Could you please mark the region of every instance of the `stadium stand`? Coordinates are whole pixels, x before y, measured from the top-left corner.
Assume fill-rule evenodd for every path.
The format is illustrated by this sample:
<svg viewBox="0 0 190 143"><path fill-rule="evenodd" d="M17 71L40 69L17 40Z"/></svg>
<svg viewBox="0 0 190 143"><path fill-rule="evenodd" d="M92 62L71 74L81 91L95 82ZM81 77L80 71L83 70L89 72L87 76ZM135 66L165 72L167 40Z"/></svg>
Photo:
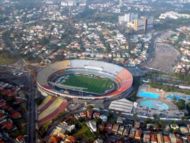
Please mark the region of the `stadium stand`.
<svg viewBox="0 0 190 143"><path fill-rule="evenodd" d="M97 67L102 69L108 72L110 72L114 74L115 74L121 71L122 69L122 67L109 63L102 62L98 61L88 60L72 60L71 63L71 67L74 68L84 68L89 66L90 67Z"/></svg>
<svg viewBox="0 0 190 143"><path fill-rule="evenodd" d="M40 80L41 85L46 85L46 86L48 85L47 80L48 77L53 74L60 70L69 68L70 66L70 61L66 60L62 62L57 62L47 67L49 68L45 68L44 67L43 72L39 72L37 79L39 82Z"/></svg>
<svg viewBox="0 0 190 143"><path fill-rule="evenodd" d="M121 94L127 90L132 86L133 78L130 72L126 69L120 66L100 61L86 60L67 60L65 61L57 62L48 66L41 71L39 73L37 77L37 82L38 90L45 96L49 95L54 96L62 96L72 98L93 99L112 98L110 97L116 96ZM118 86L116 90L110 93L105 93L105 95L97 96L82 96L76 95L66 94L60 91L55 90L54 86L52 86L56 84L49 84L52 83L58 77L69 72L87 74L93 74L102 77L106 77L112 79L117 85Z"/></svg>

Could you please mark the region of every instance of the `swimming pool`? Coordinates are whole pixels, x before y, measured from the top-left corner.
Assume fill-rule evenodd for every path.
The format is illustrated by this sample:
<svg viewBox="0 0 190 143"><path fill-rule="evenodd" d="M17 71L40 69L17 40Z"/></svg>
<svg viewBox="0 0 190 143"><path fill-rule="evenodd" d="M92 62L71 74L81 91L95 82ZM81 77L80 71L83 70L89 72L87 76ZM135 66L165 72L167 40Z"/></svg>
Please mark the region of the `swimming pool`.
<svg viewBox="0 0 190 143"><path fill-rule="evenodd" d="M151 92L148 92L141 90L139 91L137 96L139 97L148 98L157 99L161 96L159 94Z"/></svg>
<svg viewBox="0 0 190 143"><path fill-rule="evenodd" d="M183 95L171 94L169 94L169 96L168 94L166 98L170 100L182 100L180 99L185 100L190 100L190 96L186 95L188 96Z"/></svg>
<svg viewBox="0 0 190 143"><path fill-rule="evenodd" d="M169 108L169 106L165 103L161 101L153 100L141 100L140 102L139 100L139 105L150 109L164 110L168 110Z"/></svg>

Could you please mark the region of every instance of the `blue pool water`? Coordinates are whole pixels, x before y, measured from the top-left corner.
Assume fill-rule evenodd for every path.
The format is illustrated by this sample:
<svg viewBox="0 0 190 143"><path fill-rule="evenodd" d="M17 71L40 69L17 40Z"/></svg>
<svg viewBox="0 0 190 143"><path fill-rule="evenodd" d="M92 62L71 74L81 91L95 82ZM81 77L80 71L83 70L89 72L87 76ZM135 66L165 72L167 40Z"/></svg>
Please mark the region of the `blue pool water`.
<svg viewBox="0 0 190 143"><path fill-rule="evenodd" d="M169 94L166 98L170 100L181 100L179 99L186 100L190 100L190 96L186 96L173 94Z"/></svg>
<svg viewBox="0 0 190 143"><path fill-rule="evenodd" d="M141 100L139 103L139 105L150 109L164 110L168 110L169 108L169 106L165 103L161 101L153 100Z"/></svg>
<svg viewBox="0 0 190 143"><path fill-rule="evenodd" d="M137 96L139 97L148 98L157 99L161 96L159 94L151 92L148 92L141 90L139 91Z"/></svg>
<svg viewBox="0 0 190 143"><path fill-rule="evenodd" d="M184 99L182 97L177 95L171 95L173 94L169 95L165 98L172 100L177 100Z"/></svg>

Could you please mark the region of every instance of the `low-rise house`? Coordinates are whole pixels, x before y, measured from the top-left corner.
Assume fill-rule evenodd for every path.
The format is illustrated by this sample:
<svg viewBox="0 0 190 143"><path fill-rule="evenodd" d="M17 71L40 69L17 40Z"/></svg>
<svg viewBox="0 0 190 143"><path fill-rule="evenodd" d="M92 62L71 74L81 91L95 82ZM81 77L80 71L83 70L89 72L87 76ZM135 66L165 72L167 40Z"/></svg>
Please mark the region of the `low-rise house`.
<svg viewBox="0 0 190 143"><path fill-rule="evenodd" d="M76 142L76 138L72 136L67 136L66 140L65 138L65 143L75 143Z"/></svg>
<svg viewBox="0 0 190 143"><path fill-rule="evenodd" d="M143 142L145 143L149 143L150 141L150 133L148 132L146 133L144 133L143 138Z"/></svg>
<svg viewBox="0 0 190 143"><path fill-rule="evenodd" d="M129 128L125 128L123 132L123 136L128 136L129 134Z"/></svg>
<svg viewBox="0 0 190 143"><path fill-rule="evenodd" d="M87 122L87 126L90 128L91 132L97 132L97 126L96 121L92 121L94 120Z"/></svg>
<svg viewBox="0 0 190 143"><path fill-rule="evenodd" d="M87 110L87 113L86 114L88 119L91 119L93 114L93 111L91 110Z"/></svg>
<svg viewBox="0 0 190 143"><path fill-rule="evenodd" d="M183 143L183 140L179 137L177 137L177 143Z"/></svg>
<svg viewBox="0 0 190 143"><path fill-rule="evenodd" d="M112 128L112 132L115 134L117 134L119 128L119 124L114 124Z"/></svg>
<svg viewBox="0 0 190 143"><path fill-rule="evenodd" d="M171 143L177 143L177 141L176 136L172 133L169 134L169 135Z"/></svg>
<svg viewBox="0 0 190 143"><path fill-rule="evenodd" d="M5 107L6 105L6 101L3 99L1 99L0 102L0 107L1 109Z"/></svg>
<svg viewBox="0 0 190 143"><path fill-rule="evenodd" d="M112 124L108 123L107 123L105 127L106 132L111 133L112 129Z"/></svg>
<svg viewBox="0 0 190 143"><path fill-rule="evenodd" d="M138 129L139 128L140 128L141 123L136 121L135 123L134 121L134 128Z"/></svg>
<svg viewBox="0 0 190 143"><path fill-rule="evenodd" d="M187 141L190 142L190 135L187 136Z"/></svg>
<svg viewBox="0 0 190 143"><path fill-rule="evenodd" d="M163 137L164 143L171 143L170 138L168 135L163 135Z"/></svg>
<svg viewBox="0 0 190 143"><path fill-rule="evenodd" d="M151 143L159 143L157 142L157 138L156 134L152 133L151 136Z"/></svg>
<svg viewBox="0 0 190 143"><path fill-rule="evenodd" d="M120 125L118 132L119 135L122 135L124 130L124 126L122 125Z"/></svg>
<svg viewBox="0 0 190 143"><path fill-rule="evenodd" d="M15 111L13 112L12 112L10 116L12 117L10 118L17 119L22 117L22 116L20 112Z"/></svg>
<svg viewBox="0 0 190 143"><path fill-rule="evenodd" d="M135 140L139 140L140 142L142 134L142 130L138 129L137 129L135 133L135 138L134 136Z"/></svg>
<svg viewBox="0 0 190 143"><path fill-rule="evenodd" d="M97 139L92 143L103 143L103 140L101 139Z"/></svg>
<svg viewBox="0 0 190 143"><path fill-rule="evenodd" d="M100 118L100 113L98 112L94 112L93 114L93 118Z"/></svg>
<svg viewBox="0 0 190 143"><path fill-rule="evenodd" d="M16 143L25 143L25 141L24 136L21 135L16 138Z"/></svg>
<svg viewBox="0 0 190 143"><path fill-rule="evenodd" d="M86 118L86 112L84 111L85 112L81 112L80 115L81 118Z"/></svg>
<svg viewBox="0 0 190 143"><path fill-rule="evenodd" d="M98 128L101 132L103 132L105 128L105 124L100 124L99 123Z"/></svg>
<svg viewBox="0 0 190 143"><path fill-rule="evenodd" d="M13 122L11 119L7 119L9 120L4 120L4 122L0 123L2 129L6 129L9 130L13 129L13 125L14 127Z"/></svg>
<svg viewBox="0 0 190 143"><path fill-rule="evenodd" d="M106 115L100 115L100 117L99 117L103 122L107 122L108 118Z"/></svg>
<svg viewBox="0 0 190 143"><path fill-rule="evenodd" d="M186 134L189 133L188 128L184 126L182 127L180 127L180 131L182 134Z"/></svg>
<svg viewBox="0 0 190 143"><path fill-rule="evenodd" d="M190 132L190 124L187 124L188 131Z"/></svg>
<svg viewBox="0 0 190 143"><path fill-rule="evenodd" d="M160 133L157 134L157 139L158 143L163 143L163 135Z"/></svg>
<svg viewBox="0 0 190 143"><path fill-rule="evenodd" d="M80 116L79 114L74 114L74 116L77 120L81 117Z"/></svg>
<svg viewBox="0 0 190 143"><path fill-rule="evenodd" d="M133 128L130 130L129 136L130 138L134 138L136 130L137 129Z"/></svg>
<svg viewBox="0 0 190 143"><path fill-rule="evenodd" d="M122 117L118 117L117 120L118 125L119 124L123 124L123 118Z"/></svg>

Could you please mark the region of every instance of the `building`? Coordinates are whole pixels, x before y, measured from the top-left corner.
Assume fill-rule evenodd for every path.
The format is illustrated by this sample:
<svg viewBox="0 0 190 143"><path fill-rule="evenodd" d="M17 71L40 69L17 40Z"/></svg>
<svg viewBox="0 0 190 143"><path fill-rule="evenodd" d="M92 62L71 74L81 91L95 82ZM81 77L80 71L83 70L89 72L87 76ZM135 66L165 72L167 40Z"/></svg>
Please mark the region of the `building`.
<svg viewBox="0 0 190 143"><path fill-rule="evenodd" d="M133 77L131 73L126 69L120 66L100 61L88 60L64 60L66 61L57 62L48 66L39 72L37 78L37 86L40 93L44 96L48 96L64 97L76 99L82 99L91 100L96 99L115 98L126 92L131 88L133 80ZM65 73L64 72L65 70L69 70L69 72L90 75L88 74L95 75L95 76L108 78L114 82L118 85L115 89L110 89L108 94L107 90L103 93L99 94L99 93L90 92L83 90L83 88L76 86L67 86L63 85L60 83L55 81L56 77L60 77L59 79L64 77ZM56 89L58 88L59 90Z"/></svg>
<svg viewBox="0 0 190 143"><path fill-rule="evenodd" d="M136 129L135 128L131 128L129 135L130 138L134 138L135 137Z"/></svg>
<svg viewBox="0 0 190 143"><path fill-rule="evenodd" d="M114 110L112 111L120 112L125 114L126 113L131 113L133 109L133 102L130 101L124 98L122 99L116 100L111 102L110 107L109 105L109 110Z"/></svg>
<svg viewBox="0 0 190 143"><path fill-rule="evenodd" d="M163 143L163 135L160 133L157 134L157 139L158 143Z"/></svg>
<svg viewBox="0 0 190 143"><path fill-rule="evenodd" d="M170 137L168 135L164 135L163 137L164 143L170 143L171 141L170 142Z"/></svg>
<svg viewBox="0 0 190 143"><path fill-rule="evenodd" d="M141 30L145 31L146 27L147 19L144 17L142 17L142 18L134 20L132 24L132 28L136 31L143 31Z"/></svg>
<svg viewBox="0 0 190 143"><path fill-rule="evenodd" d="M118 131L118 134L122 135L124 131L124 126L122 125L120 125L120 127Z"/></svg>
<svg viewBox="0 0 190 143"><path fill-rule="evenodd" d="M150 142L150 133L144 133L143 138L143 142Z"/></svg>
<svg viewBox="0 0 190 143"><path fill-rule="evenodd" d="M86 123L89 128L90 128L91 132L96 132L97 130L97 126L96 121L92 121L94 120L90 121Z"/></svg>
<svg viewBox="0 0 190 143"><path fill-rule="evenodd" d="M64 0L66 1L61 1L61 6L66 7L76 6L76 2L73 0Z"/></svg>
<svg viewBox="0 0 190 143"><path fill-rule="evenodd" d="M134 30L135 31L142 31L146 32L149 29L153 28L154 20L154 18L152 17L147 17L143 16L139 18L138 15L138 14L133 13L129 13L118 17L118 22L119 24L123 24L127 26L129 28Z"/></svg>
<svg viewBox="0 0 190 143"><path fill-rule="evenodd" d="M130 14L124 14L126 15L119 16L118 21L119 24L122 24L130 22Z"/></svg>
<svg viewBox="0 0 190 143"><path fill-rule="evenodd" d="M101 139L97 139L93 142L96 143L103 143L103 140Z"/></svg>
<svg viewBox="0 0 190 143"><path fill-rule="evenodd" d="M116 134L117 134L119 128L119 124L114 124L112 128L112 132Z"/></svg>
<svg viewBox="0 0 190 143"><path fill-rule="evenodd" d="M138 19L138 14L134 13L130 13L126 14L119 16L118 21L119 24L127 24L133 21Z"/></svg>
<svg viewBox="0 0 190 143"><path fill-rule="evenodd" d="M171 142L172 143L177 143L177 139L175 135L172 133L169 134L169 135Z"/></svg>
<svg viewBox="0 0 190 143"><path fill-rule="evenodd" d="M142 130L138 129L137 131L136 129L135 135L135 139L140 141L141 140Z"/></svg>
<svg viewBox="0 0 190 143"><path fill-rule="evenodd" d="M151 136L151 143L159 143L157 142L157 138L156 134L152 133Z"/></svg>

